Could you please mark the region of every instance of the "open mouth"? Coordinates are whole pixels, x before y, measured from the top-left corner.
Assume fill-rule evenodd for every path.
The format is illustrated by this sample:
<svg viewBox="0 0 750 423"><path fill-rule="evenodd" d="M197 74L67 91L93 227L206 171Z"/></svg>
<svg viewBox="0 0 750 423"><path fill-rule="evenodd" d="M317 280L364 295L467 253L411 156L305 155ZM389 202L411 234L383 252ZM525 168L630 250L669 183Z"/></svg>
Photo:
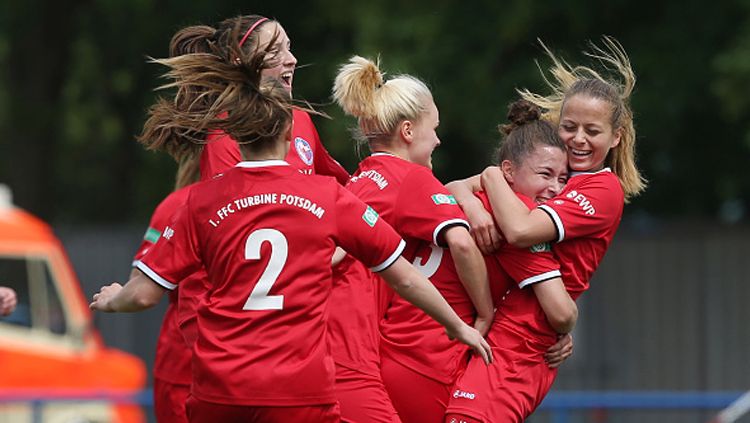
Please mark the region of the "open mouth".
<svg viewBox="0 0 750 423"><path fill-rule="evenodd" d="M280 75L280 79L282 83L282 84L288 87L291 87L292 83L293 75L293 71L286 71L288 72L284 72Z"/></svg>
<svg viewBox="0 0 750 423"><path fill-rule="evenodd" d="M570 149L570 151L574 156L581 157L585 157L590 155L593 153L590 151L585 151L573 149Z"/></svg>

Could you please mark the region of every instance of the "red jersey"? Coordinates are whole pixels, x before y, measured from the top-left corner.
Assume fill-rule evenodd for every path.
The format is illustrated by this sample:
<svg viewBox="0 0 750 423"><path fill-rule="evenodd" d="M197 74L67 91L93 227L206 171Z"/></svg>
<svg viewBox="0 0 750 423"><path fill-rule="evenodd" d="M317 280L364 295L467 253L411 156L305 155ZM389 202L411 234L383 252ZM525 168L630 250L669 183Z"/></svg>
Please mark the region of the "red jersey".
<svg viewBox="0 0 750 423"><path fill-rule="evenodd" d="M554 222L558 232L558 242L551 247L560 265L563 282L572 299L576 300L589 286L589 279L599 264L613 238L620 221L624 204L624 195L618 179L609 169L594 173L580 173L571 177L565 189L561 194L538 207L548 213ZM549 325L542 309L533 293L526 290L510 292L500 309L501 317L497 322L498 326L524 337L539 340L533 353L542 353L556 341L556 333Z"/></svg>
<svg viewBox="0 0 750 423"><path fill-rule="evenodd" d="M444 186L435 178L430 169L407 161L390 154L376 153L362 161L347 187L353 193L376 210L406 240L406 248L403 255L408 261L415 261L416 255L430 256L434 244L444 245L441 234L443 230L453 225L469 226L460 208ZM383 294L380 290L391 292L382 281L362 281L361 271L355 263L350 267L356 270L335 274L336 284L346 285L349 289L336 291L334 296L340 296L332 310L331 326L332 349L336 363L366 373L379 374L379 350L380 336L377 325L382 313L378 307ZM445 344L437 347L442 351L455 342L448 340L442 327L423 312L398 296L393 296L387 314L382 343L392 342L401 348L422 341L427 333L434 334L437 330ZM411 323L415 315L431 327L423 333L417 333ZM466 303L466 295L459 283L455 304ZM352 322L354 316L361 320L359 330L347 329ZM471 319L472 311L456 310L466 319ZM409 324L408 335L398 326ZM443 290L449 303L453 297ZM442 248L435 247L437 252L441 254ZM451 351L452 356L458 354Z"/></svg>
<svg viewBox="0 0 750 423"><path fill-rule="evenodd" d="M198 334L193 357L193 395L200 400L218 403L257 406L290 406L334 403L334 369L326 341L326 321L332 284L330 262L335 246L339 245L375 271L384 269L395 261L403 249L403 241L373 210L328 177L303 175L285 161L243 162L215 179L198 184L190 192L187 203L165 231L161 239L137 267L162 286L170 288L204 264L211 286L198 307Z"/></svg>
<svg viewBox="0 0 750 423"><path fill-rule="evenodd" d="M541 354L555 341L554 330L550 339L522 334L511 322L529 320L530 316L540 325L548 327L545 316L530 285L560 276L559 266L547 242L528 248L517 248L504 242L498 252L486 258L491 285L496 306L495 319L486 338L492 349L494 360L490 365L485 365L479 357L473 357L465 371L455 384L446 413L449 418L458 414L487 422L521 421L538 405L554 379L555 371L549 368L541 358ZM478 195L488 211L492 211L486 194L481 191ZM529 206L534 204L526 197L518 195Z"/></svg>
<svg viewBox="0 0 750 423"><path fill-rule="evenodd" d="M340 184L345 185L349 178L348 172L334 159L330 155L323 145L308 113L294 108L293 115L292 137L289 150L285 160L294 167L306 174L317 174L335 177ZM220 131L209 133L200 161L201 180L206 180L233 167L242 160L238 144L227 134Z"/></svg>
<svg viewBox="0 0 750 423"><path fill-rule="evenodd" d="M553 221L558 233L557 243L553 248L560 263L566 288L574 300L589 287L589 279L600 263L616 232L622 216L624 205L624 193L616 175L607 168L595 173L579 173L571 176L562 194L537 207L549 214Z"/></svg>
<svg viewBox="0 0 750 423"><path fill-rule="evenodd" d="M178 330L177 319L179 299L177 290L168 292L169 303L164 315L157 343L153 373L155 377L175 384L190 385L192 378L190 363L192 354L191 350L184 341ZM187 186L168 195L156 208L152 216L147 230L134 258L133 265L137 263L159 239L164 229L169 223L174 213L184 205L191 186Z"/></svg>

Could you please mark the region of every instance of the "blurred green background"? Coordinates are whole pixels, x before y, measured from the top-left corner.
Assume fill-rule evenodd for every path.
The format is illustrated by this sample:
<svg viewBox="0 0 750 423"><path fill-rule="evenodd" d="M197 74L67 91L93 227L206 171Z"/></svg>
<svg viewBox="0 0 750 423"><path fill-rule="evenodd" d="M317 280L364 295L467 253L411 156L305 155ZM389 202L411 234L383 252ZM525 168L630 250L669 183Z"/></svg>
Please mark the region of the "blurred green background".
<svg viewBox="0 0 750 423"><path fill-rule="evenodd" d="M439 134L444 144L435 153L435 173L443 182L477 172L490 162L498 137L495 127L504 120L507 104L516 98L515 88L541 89L543 85L535 60L545 69L549 64L535 39L539 38L572 63L582 62L587 39L596 41L604 34L615 36L629 52L638 80L633 100L638 136L638 164L650 182L648 191L626 208L626 220L645 228L662 221L717 220L727 225L749 220L750 179L744 173L750 149L750 0L589 1L453 1L437 0L352 2L343 0L295 2L132 0L0 0L0 182L11 185L15 203L57 224L145 223L156 204L173 188L175 165L167 155L146 152L133 138L139 133L163 68L146 63L147 56L165 57L170 36L183 25L212 24L232 15L257 13L278 19L288 32L301 67L295 75L295 97L315 103L333 119L316 118L316 124L328 149L351 172L359 161L347 129L355 123L330 103L330 88L338 65L352 55L381 56L383 69L391 74L408 73L421 77L432 87L441 115Z"/></svg>

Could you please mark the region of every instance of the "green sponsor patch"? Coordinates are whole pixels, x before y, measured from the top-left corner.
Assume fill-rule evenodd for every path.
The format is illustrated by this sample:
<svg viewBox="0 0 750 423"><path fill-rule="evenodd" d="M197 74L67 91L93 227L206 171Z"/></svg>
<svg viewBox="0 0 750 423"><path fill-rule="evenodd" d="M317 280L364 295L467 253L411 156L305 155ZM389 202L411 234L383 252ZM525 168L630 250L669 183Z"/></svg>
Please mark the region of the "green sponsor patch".
<svg viewBox="0 0 750 423"><path fill-rule="evenodd" d="M363 215L362 216L363 219L369 226L374 227L374 226L377 221L379 216L377 212L369 206L368 206Z"/></svg>
<svg viewBox="0 0 750 423"><path fill-rule="evenodd" d="M445 204L454 205L458 204L457 203L453 195L439 194L433 194L431 197L434 203L438 205Z"/></svg>
<svg viewBox="0 0 750 423"><path fill-rule="evenodd" d="M149 227L144 235L144 240L148 241L152 243L156 243L161 235L161 232L153 228Z"/></svg>
<svg viewBox="0 0 750 423"><path fill-rule="evenodd" d="M528 248L533 253L549 252L551 251L551 247L550 243L546 242L542 243L536 244Z"/></svg>

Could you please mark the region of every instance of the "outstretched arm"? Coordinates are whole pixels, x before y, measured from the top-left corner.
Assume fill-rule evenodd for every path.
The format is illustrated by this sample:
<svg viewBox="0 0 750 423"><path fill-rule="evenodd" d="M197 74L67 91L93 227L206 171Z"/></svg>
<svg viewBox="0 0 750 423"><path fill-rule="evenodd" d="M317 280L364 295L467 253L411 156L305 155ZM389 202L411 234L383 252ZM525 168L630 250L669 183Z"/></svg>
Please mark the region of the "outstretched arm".
<svg viewBox="0 0 750 423"><path fill-rule="evenodd" d="M131 273L131 279L123 286L116 282L102 287L98 293L94 294L93 299L89 306L93 310L97 310L105 312L135 312L144 310L152 307L156 305L167 290L150 279L137 269L134 269Z"/></svg>
<svg viewBox="0 0 750 423"><path fill-rule="evenodd" d="M464 212L470 225L470 232L480 250L485 254L490 254L496 251L500 246L502 238L496 226L492 216L484 207L481 201L473 193L482 190L479 174L469 178L448 183L446 187L454 197Z"/></svg>
<svg viewBox="0 0 750 423"><path fill-rule="evenodd" d="M514 246L524 248L543 242L552 241L557 238L557 233L552 219L543 210L535 209L530 211L511 189L504 177L499 167L492 166L485 169L481 175L481 184L488 196L493 210L493 215L507 241Z"/></svg>
<svg viewBox="0 0 750 423"><path fill-rule="evenodd" d="M488 363L492 361L490 346L478 331L463 322L427 278L406 261L403 257L399 257L391 266L379 273L394 290L399 295L422 310L445 327L448 336L452 339L457 339L461 342L468 345Z"/></svg>
<svg viewBox="0 0 750 423"><path fill-rule="evenodd" d="M454 226L445 230L445 239L450 251L460 280L471 300L477 312L477 318L474 326L483 336L488 332L494 316L494 307L491 295L486 266L482 255L466 228L462 226Z"/></svg>

